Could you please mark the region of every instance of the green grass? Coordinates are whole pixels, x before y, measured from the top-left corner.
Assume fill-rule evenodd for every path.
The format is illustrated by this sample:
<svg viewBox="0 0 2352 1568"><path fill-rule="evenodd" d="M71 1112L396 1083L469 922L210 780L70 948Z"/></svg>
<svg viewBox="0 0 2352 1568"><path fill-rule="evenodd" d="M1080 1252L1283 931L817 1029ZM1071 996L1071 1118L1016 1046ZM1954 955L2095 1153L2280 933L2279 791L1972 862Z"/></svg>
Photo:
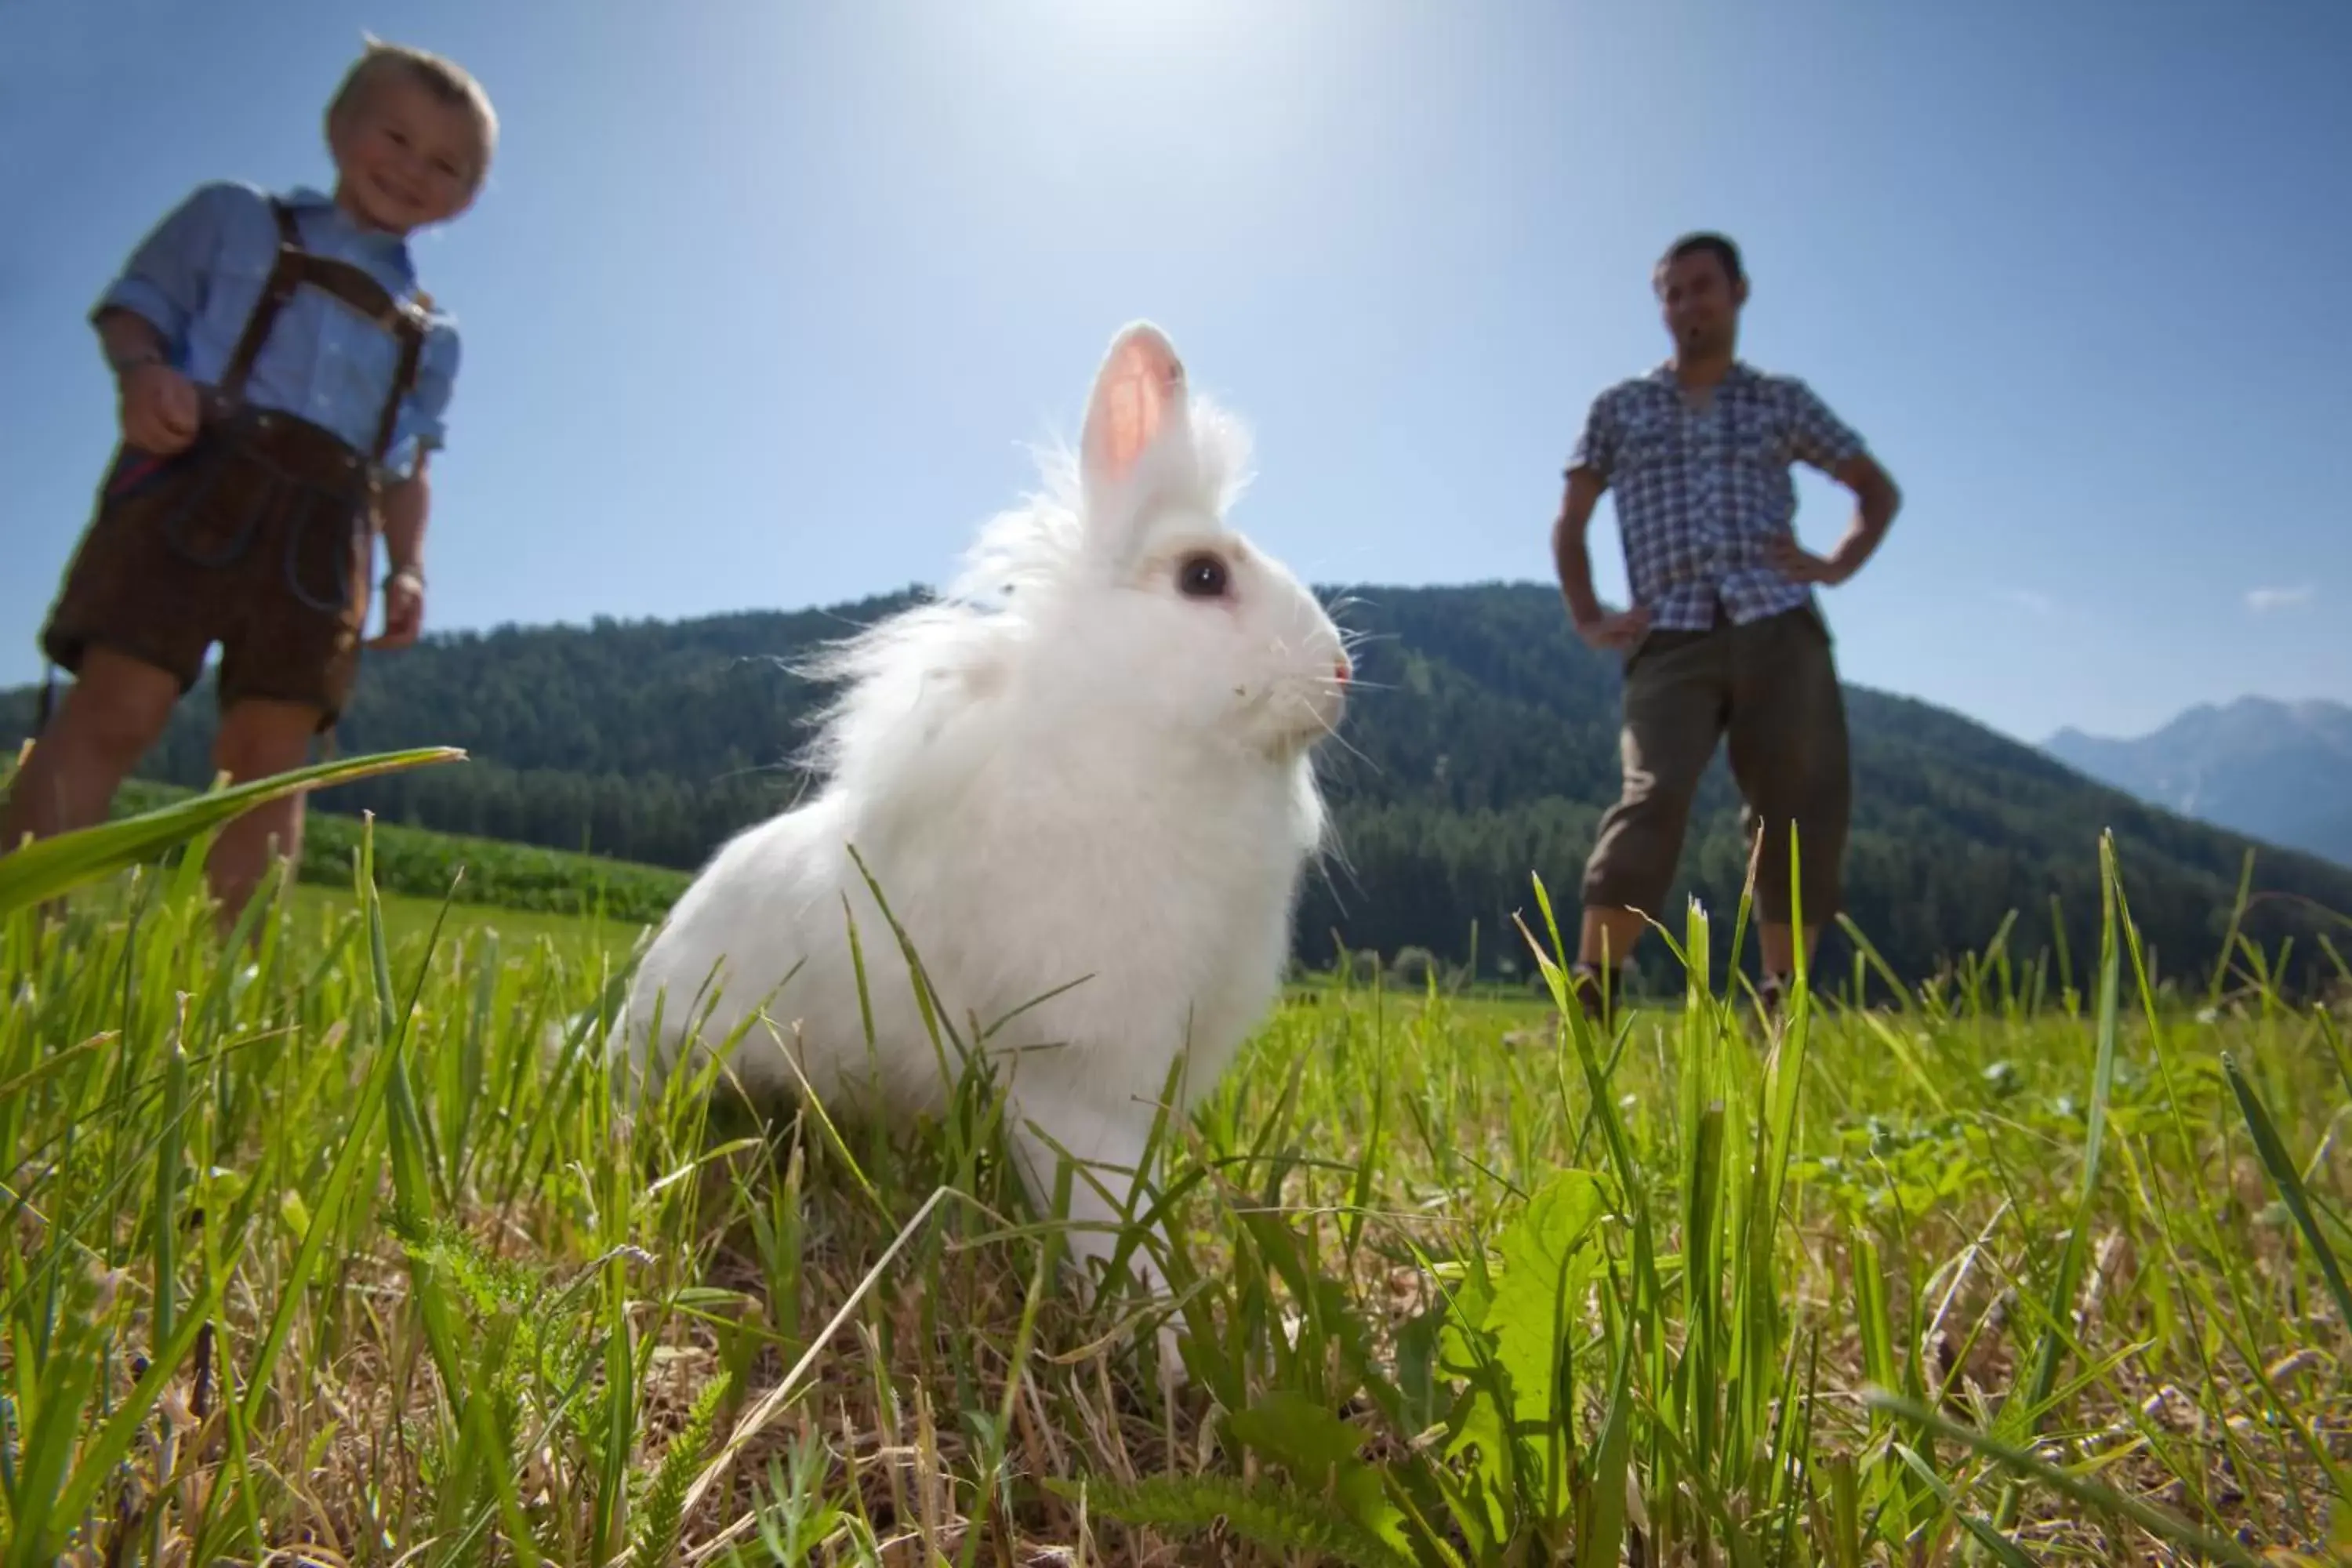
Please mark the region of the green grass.
<svg viewBox="0 0 2352 1568"><path fill-rule="evenodd" d="M142 868L90 889L46 933L20 908L0 931L0 1568L50 1561L414 1563L2012 1563L2331 1560L2351 1533L2352 1405L2343 1284L2352 1064L2341 1012L2288 1007L2250 984L2172 1005L2146 987L2120 900L2075 994L2035 1010L1992 986L1932 992L1871 1014L1802 999L1776 1037L1724 999L1695 994L1599 1037L1561 1009L1339 984L1298 987L1171 1149L1165 1180L1190 1384L1171 1393L1154 1374L1150 1316L1117 1298L1083 1313L1052 1288L1053 1241L1001 1161L981 1084L943 1126L760 1128L678 1089L625 1116L588 1045L635 931L376 899L362 842L351 891L297 886L256 912L255 947L226 959L184 864Z"/></svg>

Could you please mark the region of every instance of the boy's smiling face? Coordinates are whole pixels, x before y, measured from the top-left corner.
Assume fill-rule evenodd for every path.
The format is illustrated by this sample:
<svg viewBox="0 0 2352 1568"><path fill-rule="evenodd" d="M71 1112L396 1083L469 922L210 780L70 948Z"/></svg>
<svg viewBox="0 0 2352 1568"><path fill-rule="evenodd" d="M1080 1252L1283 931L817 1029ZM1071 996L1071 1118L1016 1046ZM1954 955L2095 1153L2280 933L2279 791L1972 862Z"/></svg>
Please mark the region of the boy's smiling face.
<svg viewBox="0 0 2352 1568"><path fill-rule="evenodd" d="M446 100L407 72L388 69L366 87L330 139L340 175L336 199L356 220L396 236L447 220L466 210L477 192L476 174L484 155L479 129L464 103Z"/></svg>

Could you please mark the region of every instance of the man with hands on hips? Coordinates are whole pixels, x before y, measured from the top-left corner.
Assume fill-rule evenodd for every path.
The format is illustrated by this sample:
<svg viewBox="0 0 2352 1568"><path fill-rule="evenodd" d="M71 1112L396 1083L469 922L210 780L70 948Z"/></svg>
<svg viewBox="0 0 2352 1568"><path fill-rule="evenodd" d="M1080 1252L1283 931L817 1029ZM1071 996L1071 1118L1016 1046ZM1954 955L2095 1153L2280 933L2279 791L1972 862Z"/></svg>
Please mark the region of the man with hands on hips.
<svg viewBox="0 0 2352 1568"><path fill-rule="evenodd" d="M1556 566L1572 625L1589 646L1624 656L1622 795L1604 815L1582 879L1583 915L1571 984L1588 1013L1601 1014L1650 918L1659 918L1683 848L1691 802L1717 741L1726 737L1752 845L1761 837L1755 892L1764 975L1759 996L1774 1010L1795 968L1788 828L1795 824L1801 861L1798 882L1809 969L1822 922L1837 910L1851 805L1851 769L1843 706L1829 632L1811 589L1847 582L1874 552L1901 502L1897 487L1855 434L1799 378L1760 372L1737 357L1737 327L1749 289L1737 246L1717 234L1679 238L1658 262L1654 280L1675 353L1654 371L1612 385L1593 401L1568 470L1564 502L1552 531ZM1841 481L1857 499L1851 527L1826 557L1804 550L1794 538L1791 462L1803 461ZM1607 610L1592 590L1586 531L1601 494L1614 491L1633 606Z"/></svg>

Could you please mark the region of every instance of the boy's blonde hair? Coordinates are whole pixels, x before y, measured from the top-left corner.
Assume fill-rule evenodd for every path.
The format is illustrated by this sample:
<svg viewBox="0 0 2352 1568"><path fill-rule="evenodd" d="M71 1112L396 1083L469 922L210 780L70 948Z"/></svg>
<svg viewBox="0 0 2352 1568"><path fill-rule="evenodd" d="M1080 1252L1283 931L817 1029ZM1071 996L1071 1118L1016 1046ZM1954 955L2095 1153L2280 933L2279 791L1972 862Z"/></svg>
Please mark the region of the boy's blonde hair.
<svg viewBox="0 0 2352 1568"><path fill-rule="evenodd" d="M480 152L470 182L478 189L487 174L498 135L498 118L485 90L472 75L451 59L414 47L387 42L363 34L364 52L347 72L327 108L324 123L331 142L341 121L362 101L374 84L388 73L401 72L425 88L443 102L465 107L477 131Z"/></svg>

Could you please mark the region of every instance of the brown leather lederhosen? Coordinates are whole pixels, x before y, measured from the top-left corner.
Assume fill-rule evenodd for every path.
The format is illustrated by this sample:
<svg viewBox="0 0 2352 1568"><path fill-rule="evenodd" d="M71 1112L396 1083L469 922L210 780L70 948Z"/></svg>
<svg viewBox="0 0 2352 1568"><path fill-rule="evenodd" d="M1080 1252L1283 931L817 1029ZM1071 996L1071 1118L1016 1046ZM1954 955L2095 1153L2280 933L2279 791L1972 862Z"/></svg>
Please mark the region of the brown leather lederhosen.
<svg viewBox="0 0 2352 1568"><path fill-rule="evenodd" d="M339 717L355 677L367 607L384 458L402 403L413 387L425 336L424 311L395 297L356 265L304 249L290 209L272 198L280 241L272 269L217 386L205 390L203 426L188 449L167 457L120 446L41 639L51 664L78 673L85 649L102 645L171 672L184 695L194 686L211 644L222 645L217 694L222 708L253 698L315 705L322 731ZM399 339L401 355L367 454L323 427L286 411L253 407L244 400L247 377L281 309L305 283L324 289Z"/></svg>

